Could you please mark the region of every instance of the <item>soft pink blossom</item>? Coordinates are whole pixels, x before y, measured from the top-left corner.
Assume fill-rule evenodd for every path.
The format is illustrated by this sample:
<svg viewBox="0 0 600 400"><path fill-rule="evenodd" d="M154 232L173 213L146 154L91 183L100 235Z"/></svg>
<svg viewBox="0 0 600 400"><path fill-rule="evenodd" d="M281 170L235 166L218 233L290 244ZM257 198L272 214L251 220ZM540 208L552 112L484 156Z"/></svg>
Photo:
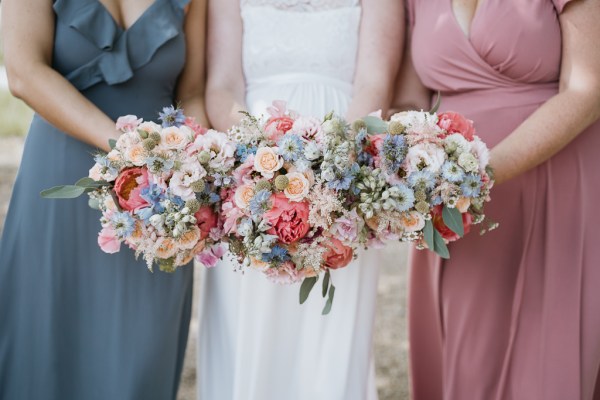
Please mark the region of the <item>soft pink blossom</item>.
<svg viewBox="0 0 600 400"><path fill-rule="evenodd" d="M109 254L113 254L119 252L121 243L118 239L116 233L112 228L108 227L104 227L99 233L98 239L98 243L102 251Z"/></svg>
<svg viewBox="0 0 600 400"><path fill-rule="evenodd" d="M132 131L136 129L143 120L144 119L139 119L134 115L126 115L118 118L116 124L116 129L124 132L127 131Z"/></svg>
<svg viewBox="0 0 600 400"><path fill-rule="evenodd" d="M228 247L226 244L216 244L212 246L207 248L206 248L195 257L196 260L202 264L207 268L214 268L217 264L223 257L227 251Z"/></svg>

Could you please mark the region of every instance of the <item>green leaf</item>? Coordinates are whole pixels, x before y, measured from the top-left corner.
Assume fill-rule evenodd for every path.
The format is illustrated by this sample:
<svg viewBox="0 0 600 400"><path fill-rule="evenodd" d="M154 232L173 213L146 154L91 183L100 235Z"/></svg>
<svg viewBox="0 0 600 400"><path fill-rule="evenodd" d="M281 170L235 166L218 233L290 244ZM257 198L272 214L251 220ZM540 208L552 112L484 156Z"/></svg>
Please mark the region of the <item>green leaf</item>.
<svg viewBox="0 0 600 400"><path fill-rule="evenodd" d="M317 277L311 277L309 278L305 278L302 283L300 290L300 304L303 304L307 299L312 289L316 283L317 281Z"/></svg>
<svg viewBox="0 0 600 400"><path fill-rule="evenodd" d="M332 284L329 289L329 296L322 312L322 315L326 315L330 313L330 311L331 311L335 293L335 286Z"/></svg>
<svg viewBox="0 0 600 400"><path fill-rule="evenodd" d="M438 90L437 95L436 101L435 103L431 110L428 112L431 114L435 114L438 110L441 103L441 94Z"/></svg>
<svg viewBox="0 0 600 400"><path fill-rule="evenodd" d="M424 227L423 232L424 238L427 245L429 249L434 250L434 230L435 230L431 221L432 220L427 220Z"/></svg>
<svg viewBox="0 0 600 400"><path fill-rule="evenodd" d="M80 187L96 189L108 185L108 182L104 181L96 181L91 178L87 177L86 177L79 179L75 184L75 186L80 186Z"/></svg>
<svg viewBox="0 0 600 400"><path fill-rule="evenodd" d="M434 230L434 246L433 248L435 252L436 253L441 257L445 259L449 259L450 257L449 251L440 233L436 230Z"/></svg>
<svg viewBox="0 0 600 400"><path fill-rule="evenodd" d="M116 146L117 140L113 139L109 139L108 142L111 149L114 149Z"/></svg>
<svg viewBox="0 0 600 400"><path fill-rule="evenodd" d="M86 190L86 188L80 186L72 185L63 185L61 186L57 186L44 190L40 193L42 198L55 199L69 199L76 198L83 194Z"/></svg>
<svg viewBox="0 0 600 400"><path fill-rule="evenodd" d="M330 273L329 269L328 269L325 274L322 287L322 295L324 298L327 294L328 289L330 280Z"/></svg>
<svg viewBox="0 0 600 400"><path fill-rule="evenodd" d="M367 132L371 134L385 133L388 129L388 125L386 121L385 121L380 118L373 116L367 116L363 118L363 120L367 127Z"/></svg>
<svg viewBox="0 0 600 400"><path fill-rule="evenodd" d="M464 228L462 216L461 212L456 208L449 208L444 205L442 213L443 220L445 225L455 233L462 237L464 236Z"/></svg>
<svg viewBox="0 0 600 400"><path fill-rule="evenodd" d="M335 112L331 111L326 115L325 114L324 121L325 122L332 119L334 115L334 113Z"/></svg>

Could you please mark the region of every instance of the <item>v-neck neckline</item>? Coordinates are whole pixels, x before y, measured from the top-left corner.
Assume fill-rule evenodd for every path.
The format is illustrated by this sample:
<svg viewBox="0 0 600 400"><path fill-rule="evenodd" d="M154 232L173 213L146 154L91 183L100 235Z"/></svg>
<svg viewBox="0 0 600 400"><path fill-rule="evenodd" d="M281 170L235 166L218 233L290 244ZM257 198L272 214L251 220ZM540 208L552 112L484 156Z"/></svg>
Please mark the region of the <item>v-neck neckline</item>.
<svg viewBox="0 0 600 400"><path fill-rule="evenodd" d="M490 0L479 0L479 3L476 8L472 18L469 22L468 27L468 32L464 31L456 16L454 8L454 0L446 0L449 7L449 11L453 20L453 23L458 29L464 38L465 37L470 42L472 37L473 28L478 17L482 9Z"/></svg>
<svg viewBox="0 0 600 400"><path fill-rule="evenodd" d="M129 27L124 27L118 22L114 16L108 9L105 4L98 0L92 0L97 2L102 10L108 15L118 29L123 32L127 32L136 26L140 21L144 19L149 12L162 0L154 0L153 3L148 6L138 17Z"/></svg>

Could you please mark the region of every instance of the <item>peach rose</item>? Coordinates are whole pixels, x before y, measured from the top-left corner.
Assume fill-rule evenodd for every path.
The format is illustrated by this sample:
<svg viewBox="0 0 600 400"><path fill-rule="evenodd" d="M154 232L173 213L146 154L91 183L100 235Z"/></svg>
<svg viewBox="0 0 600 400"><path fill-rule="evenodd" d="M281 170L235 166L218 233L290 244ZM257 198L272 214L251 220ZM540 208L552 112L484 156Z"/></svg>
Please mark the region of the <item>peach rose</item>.
<svg viewBox="0 0 600 400"><path fill-rule="evenodd" d="M178 127L173 126L163 129L161 133L161 146L167 149L172 150L180 150L184 148L190 141L192 134L191 129L184 126Z"/></svg>
<svg viewBox="0 0 600 400"><path fill-rule="evenodd" d="M443 220L442 211L443 209L441 205L432 208L432 221L434 226L444 239L450 242L457 240L461 237L446 226ZM471 214L467 212L468 213L462 213L463 224L464 228L464 233L467 234L470 230L472 222L472 218Z"/></svg>
<svg viewBox="0 0 600 400"><path fill-rule="evenodd" d="M324 242L323 241L324 246L328 248L328 250L324 255L324 262L325 266L331 269L337 269L345 267L349 264L353 257L353 249L345 245L337 239L333 238L330 238Z"/></svg>
<svg viewBox="0 0 600 400"><path fill-rule="evenodd" d="M175 255L177 251L177 247L175 242L173 239L166 237L160 237L157 241L158 245L156 249L156 257L163 259L167 259Z"/></svg>
<svg viewBox="0 0 600 400"><path fill-rule="evenodd" d="M418 212L412 211L402 213L400 218L400 222L405 231L410 232L415 232L419 231L424 228L425 224L424 217Z"/></svg>
<svg viewBox="0 0 600 400"><path fill-rule="evenodd" d="M180 248L187 249L191 249L195 247L198 242L201 238L201 232L198 226L192 226L190 229L177 238L177 243Z"/></svg>
<svg viewBox="0 0 600 400"><path fill-rule="evenodd" d="M148 173L146 168L135 167L127 169L121 172L115 182L114 190L118 199L119 204L123 210L131 211L143 208L149 204L140 196L142 189L143 189L149 186L148 179Z"/></svg>
<svg viewBox="0 0 600 400"><path fill-rule="evenodd" d="M162 129L160 125L156 123L151 121L146 121L148 122L142 122L137 128L138 131L143 131L149 134L155 132L160 133Z"/></svg>
<svg viewBox="0 0 600 400"><path fill-rule="evenodd" d="M245 210L248 206L250 201L255 194L254 185L248 184L237 187L235 192L234 201L237 207Z"/></svg>
<svg viewBox="0 0 600 400"><path fill-rule="evenodd" d="M273 177L274 173L283 167L284 161L282 157L277 154L277 149L269 147L262 147L258 149L258 150L254 158L254 166L255 170L261 173L264 177L269 179Z"/></svg>
<svg viewBox="0 0 600 400"><path fill-rule="evenodd" d="M456 204L456 208L462 213L466 213L468 210L471 204L471 200L469 198L465 197L460 197L457 202Z"/></svg>
<svg viewBox="0 0 600 400"><path fill-rule="evenodd" d="M202 206L194 215L197 220L197 224L200 230L200 238L204 239L209 236L211 230L218 226L218 217L210 206Z"/></svg>
<svg viewBox="0 0 600 400"><path fill-rule="evenodd" d="M467 119L460 114L453 112L446 112L438 115L438 126L446 131L447 136L448 135L456 133L460 134L464 137L469 141L473 140L475 134L475 130L473 125L473 121Z"/></svg>
<svg viewBox="0 0 600 400"><path fill-rule="evenodd" d="M272 227L267 233L276 235L283 243L288 244L295 242L303 238L309 231L308 217L309 213L309 206L307 202L290 202L283 193L278 193L271 196L273 207L263 215L263 218L269 222Z"/></svg>
<svg viewBox="0 0 600 400"><path fill-rule="evenodd" d="M286 175L289 181L287 188L284 191L285 196L291 201L297 202L301 201L308 195L310 187L310 183L304 174L298 172L294 172Z"/></svg>
<svg viewBox="0 0 600 400"><path fill-rule="evenodd" d="M125 153L126 159L136 166L142 166L145 164L145 160L147 155L145 150L142 144L138 142L138 144L132 146L127 149Z"/></svg>

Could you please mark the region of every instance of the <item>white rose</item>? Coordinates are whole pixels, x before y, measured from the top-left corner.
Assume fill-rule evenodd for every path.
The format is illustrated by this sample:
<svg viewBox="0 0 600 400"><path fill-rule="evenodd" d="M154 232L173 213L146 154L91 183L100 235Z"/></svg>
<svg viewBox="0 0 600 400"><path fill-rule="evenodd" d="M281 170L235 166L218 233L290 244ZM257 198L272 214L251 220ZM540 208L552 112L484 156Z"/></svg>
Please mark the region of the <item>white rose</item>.
<svg viewBox="0 0 600 400"><path fill-rule="evenodd" d="M458 160L458 164L467 172L475 172L478 170L479 166L478 160L470 153L463 153L459 156Z"/></svg>

